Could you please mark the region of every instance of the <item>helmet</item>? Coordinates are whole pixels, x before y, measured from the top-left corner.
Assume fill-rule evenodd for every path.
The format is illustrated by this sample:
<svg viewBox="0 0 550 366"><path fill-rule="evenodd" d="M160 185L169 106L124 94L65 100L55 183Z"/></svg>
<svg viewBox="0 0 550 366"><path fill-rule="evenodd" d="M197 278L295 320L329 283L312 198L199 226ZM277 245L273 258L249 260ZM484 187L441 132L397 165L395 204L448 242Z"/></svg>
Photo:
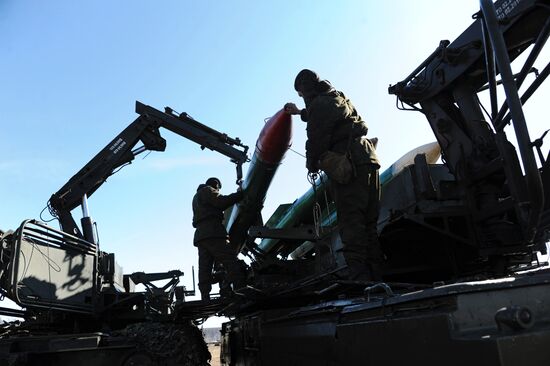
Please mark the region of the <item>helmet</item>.
<svg viewBox="0 0 550 366"><path fill-rule="evenodd" d="M308 69L302 69L297 75L295 79L294 86L295 90L300 92L304 92L304 89L313 89L314 87L320 80L319 76L313 71Z"/></svg>
<svg viewBox="0 0 550 366"><path fill-rule="evenodd" d="M220 180L219 179L215 177L211 177L206 180L205 184L213 188L220 189L221 189L222 185Z"/></svg>

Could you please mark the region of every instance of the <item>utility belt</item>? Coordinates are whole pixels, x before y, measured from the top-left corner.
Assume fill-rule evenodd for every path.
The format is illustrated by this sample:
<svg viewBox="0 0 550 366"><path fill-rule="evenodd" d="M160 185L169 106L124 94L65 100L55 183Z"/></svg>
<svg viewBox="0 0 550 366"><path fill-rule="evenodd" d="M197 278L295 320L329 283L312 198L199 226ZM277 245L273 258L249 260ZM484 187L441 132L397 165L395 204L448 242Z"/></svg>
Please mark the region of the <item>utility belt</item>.
<svg viewBox="0 0 550 366"><path fill-rule="evenodd" d="M319 161L319 167L328 175L331 180L341 184L348 184L356 175L356 167L366 165L370 167L374 170L379 169L379 165L375 150L375 144L364 135L354 137L350 136L348 140L343 139L333 144L329 150L321 155ZM364 154L358 151L364 149ZM354 143L361 144L360 148Z"/></svg>

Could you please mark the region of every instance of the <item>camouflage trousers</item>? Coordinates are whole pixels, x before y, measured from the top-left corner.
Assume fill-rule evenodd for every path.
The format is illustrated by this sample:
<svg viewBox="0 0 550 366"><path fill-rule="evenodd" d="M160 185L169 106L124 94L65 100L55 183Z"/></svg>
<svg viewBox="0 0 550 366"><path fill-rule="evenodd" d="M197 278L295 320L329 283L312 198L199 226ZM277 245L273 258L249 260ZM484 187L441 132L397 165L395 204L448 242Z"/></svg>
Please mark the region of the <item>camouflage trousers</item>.
<svg viewBox="0 0 550 366"><path fill-rule="evenodd" d="M212 238L202 240L196 243L199 255L199 270L198 277L199 281L198 286L203 298L207 298L211 290L213 281L213 273L214 262L222 264L226 272L227 276L226 280L236 288L243 287L245 282L245 276L236 254L233 249L229 246L228 240L224 238Z"/></svg>
<svg viewBox="0 0 550 366"><path fill-rule="evenodd" d="M348 267L350 279L363 279L370 280L379 278L378 270L383 260L383 256L378 239L377 224L379 211L380 189L378 166L367 164L356 167L356 174L349 184L341 184L331 181L331 190L336 206L340 236L343 244L343 253Z"/></svg>

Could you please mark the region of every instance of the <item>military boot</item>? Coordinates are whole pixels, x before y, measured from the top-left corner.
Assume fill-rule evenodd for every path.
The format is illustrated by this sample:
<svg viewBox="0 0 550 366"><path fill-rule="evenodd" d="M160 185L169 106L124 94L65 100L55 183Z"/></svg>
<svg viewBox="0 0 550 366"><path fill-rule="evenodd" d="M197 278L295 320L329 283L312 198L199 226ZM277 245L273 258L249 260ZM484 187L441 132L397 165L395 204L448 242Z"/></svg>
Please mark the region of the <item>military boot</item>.
<svg viewBox="0 0 550 366"><path fill-rule="evenodd" d="M347 263L347 268L348 272L347 274L348 280L368 282L373 280L372 277L371 272L368 266L366 266L363 260L346 259Z"/></svg>
<svg viewBox="0 0 550 366"><path fill-rule="evenodd" d="M381 282L382 280L382 265L378 263L369 263L368 266L370 274L370 276L372 281Z"/></svg>
<svg viewBox="0 0 550 366"><path fill-rule="evenodd" d="M211 286L199 286L199 290L201 295L201 300L204 301L210 301L210 296Z"/></svg>
<svg viewBox="0 0 550 366"><path fill-rule="evenodd" d="M222 281L220 284L220 297L223 299L227 299L232 297L233 296L233 292L230 283L226 281Z"/></svg>

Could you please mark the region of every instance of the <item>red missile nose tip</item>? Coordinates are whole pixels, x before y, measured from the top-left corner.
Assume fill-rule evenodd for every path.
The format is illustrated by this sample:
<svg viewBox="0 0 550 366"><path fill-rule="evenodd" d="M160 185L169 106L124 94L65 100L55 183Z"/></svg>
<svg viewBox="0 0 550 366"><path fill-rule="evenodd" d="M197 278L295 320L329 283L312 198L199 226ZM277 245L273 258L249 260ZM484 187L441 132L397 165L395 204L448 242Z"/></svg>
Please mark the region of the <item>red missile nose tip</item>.
<svg viewBox="0 0 550 366"><path fill-rule="evenodd" d="M267 163L277 164L281 161L291 144L292 130L291 116L282 109L281 109L268 120L261 132L256 144L256 154L258 154L258 158Z"/></svg>

